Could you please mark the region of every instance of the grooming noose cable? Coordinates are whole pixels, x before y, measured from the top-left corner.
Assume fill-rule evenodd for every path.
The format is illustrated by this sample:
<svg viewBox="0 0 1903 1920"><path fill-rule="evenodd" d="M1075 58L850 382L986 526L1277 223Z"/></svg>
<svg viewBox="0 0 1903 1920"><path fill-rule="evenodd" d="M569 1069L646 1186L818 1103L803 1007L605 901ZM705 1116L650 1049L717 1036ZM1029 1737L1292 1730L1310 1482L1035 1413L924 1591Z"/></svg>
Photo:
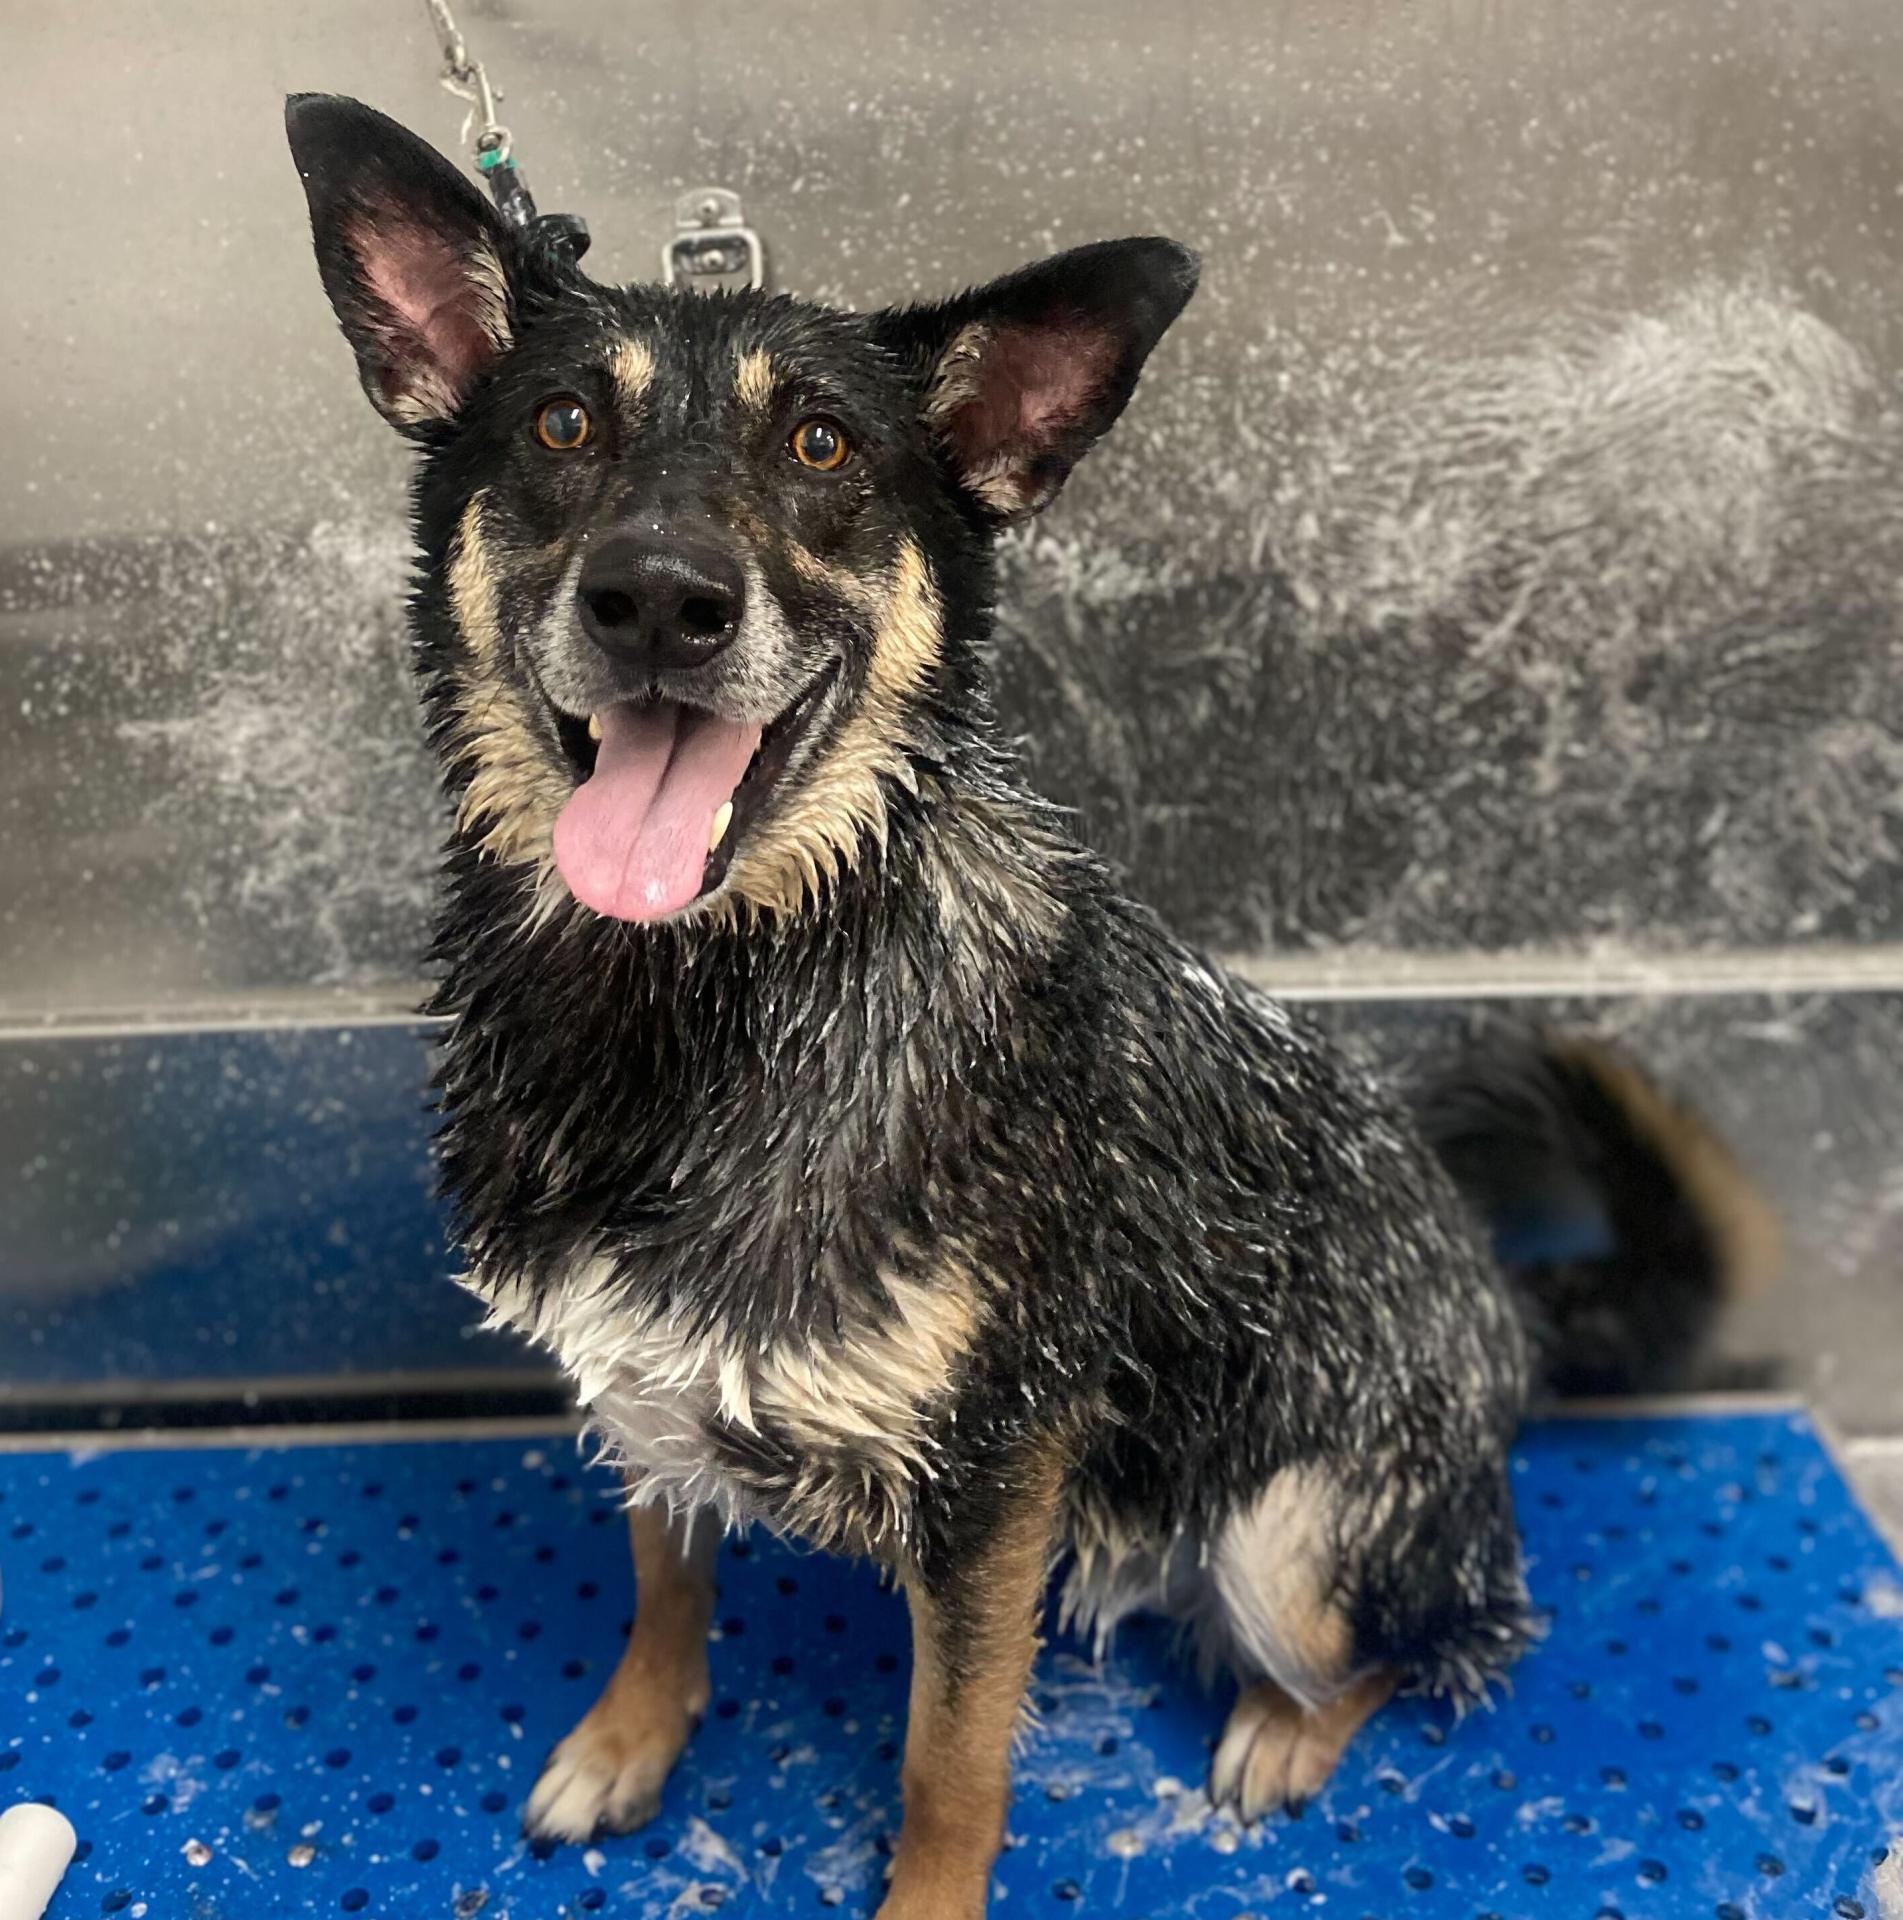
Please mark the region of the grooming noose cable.
<svg viewBox="0 0 1903 1920"><path fill-rule="evenodd" d="M525 178L515 158L512 133L497 117L503 92L491 82L484 63L471 56L447 0L423 0L443 57L441 80L444 89L468 104L461 137L470 142L475 166L487 181L498 212L506 224L525 238L561 252L571 263L579 260L588 248L590 238L585 220L574 214L538 214Z"/></svg>

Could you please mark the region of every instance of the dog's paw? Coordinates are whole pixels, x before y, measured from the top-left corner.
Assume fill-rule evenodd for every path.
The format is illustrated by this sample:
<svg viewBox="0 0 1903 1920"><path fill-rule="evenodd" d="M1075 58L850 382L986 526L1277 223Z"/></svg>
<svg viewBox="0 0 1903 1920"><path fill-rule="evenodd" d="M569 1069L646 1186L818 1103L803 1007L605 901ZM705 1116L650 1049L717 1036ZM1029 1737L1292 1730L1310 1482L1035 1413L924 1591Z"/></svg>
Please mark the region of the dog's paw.
<svg viewBox="0 0 1903 1920"><path fill-rule="evenodd" d="M1248 1688L1236 1702L1215 1753L1210 1775L1209 1798L1214 1805L1230 1805L1240 1820L1249 1824L1282 1807L1299 1807L1323 1788L1337 1764L1354 1727L1339 1728L1333 1715L1309 1713L1273 1682Z"/></svg>
<svg viewBox="0 0 1903 1920"><path fill-rule="evenodd" d="M611 1692L554 1748L531 1794L523 1815L524 1832L532 1839L584 1843L600 1832L624 1834L642 1827L658 1811L662 1790L691 1730L691 1716L660 1701L635 1701L631 1709Z"/></svg>

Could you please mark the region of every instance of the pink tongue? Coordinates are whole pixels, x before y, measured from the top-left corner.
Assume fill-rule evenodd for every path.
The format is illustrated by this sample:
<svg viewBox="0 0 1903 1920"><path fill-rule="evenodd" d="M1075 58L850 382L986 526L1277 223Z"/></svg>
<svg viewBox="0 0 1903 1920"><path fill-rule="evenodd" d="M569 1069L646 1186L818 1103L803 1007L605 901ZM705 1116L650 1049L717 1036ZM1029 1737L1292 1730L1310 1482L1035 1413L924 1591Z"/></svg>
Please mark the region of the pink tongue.
<svg viewBox="0 0 1903 1920"><path fill-rule="evenodd" d="M646 921L680 910L699 895L715 812L732 797L760 743L761 727L729 721L663 701L640 707L618 706L605 709L595 773L569 798L555 826L554 849L559 870L574 896L593 911L622 920Z"/></svg>

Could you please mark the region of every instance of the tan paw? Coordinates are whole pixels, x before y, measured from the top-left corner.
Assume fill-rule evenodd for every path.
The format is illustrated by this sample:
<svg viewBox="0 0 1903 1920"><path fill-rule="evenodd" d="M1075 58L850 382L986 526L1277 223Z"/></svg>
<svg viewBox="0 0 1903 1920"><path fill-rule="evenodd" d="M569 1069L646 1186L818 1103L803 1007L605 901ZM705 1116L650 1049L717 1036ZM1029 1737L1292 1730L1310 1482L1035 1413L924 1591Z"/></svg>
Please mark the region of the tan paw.
<svg viewBox="0 0 1903 1920"><path fill-rule="evenodd" d="M642 1699L626 1689L612 1689L550 1754L522 1817L524 1830L531 1838L583 1843L599 1832L628 1833L645 1824L657 1812L663 1788L693 1726L688 1711L663 1699Z"/></svg>
<svg viewBox="0 0 1903 1920"><path fill-rule="evenodd" d="M1354 1734L1392 1693L1392 1682L1384 1677L1361 1680L1336 1701L1314 1711L1305 1709L1275 1683L1264 1682L1245 1690L1234 1707L1212 1762L1209 1791L1212 1804L1232 1806L1239 1819L1248 1824L1275 1810L1305 1803L1326 1785Z"/></svg>

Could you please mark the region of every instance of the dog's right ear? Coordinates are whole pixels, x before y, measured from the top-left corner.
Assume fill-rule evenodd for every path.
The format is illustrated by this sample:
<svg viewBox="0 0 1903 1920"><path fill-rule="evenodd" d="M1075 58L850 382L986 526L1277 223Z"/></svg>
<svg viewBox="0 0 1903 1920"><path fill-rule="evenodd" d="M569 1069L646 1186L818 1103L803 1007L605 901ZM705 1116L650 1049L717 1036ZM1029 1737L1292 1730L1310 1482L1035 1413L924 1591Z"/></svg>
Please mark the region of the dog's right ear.
<svg viewBox="0 0 1903 1920"><path fill-rule="evenodd" d="M514 322L513 248L498 219L477 188L429 145L382 114L348 98L304 93L287 99L286 123L291 149L308 197L319 271L344 332L355 352L362 384L379 411L402 430L417 430L452 419L478 380L511 342Z"/></svg>

